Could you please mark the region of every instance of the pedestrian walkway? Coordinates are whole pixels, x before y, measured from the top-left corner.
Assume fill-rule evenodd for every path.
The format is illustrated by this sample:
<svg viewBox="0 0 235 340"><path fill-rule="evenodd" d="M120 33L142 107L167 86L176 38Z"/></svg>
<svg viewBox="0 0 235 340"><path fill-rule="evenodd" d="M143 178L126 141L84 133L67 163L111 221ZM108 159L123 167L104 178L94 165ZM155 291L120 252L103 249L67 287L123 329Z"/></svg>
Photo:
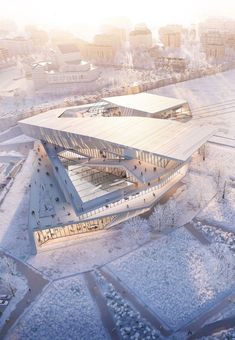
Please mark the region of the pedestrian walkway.
<svg viewBox="0 0 235 340"><path fill-rule="evenodd" d="M171 333L171 331L165 328L160 320L148 309L141 303L138 300L130 291L121 284L120 280L118 280L112 275L104 268L102 267L103 268L99 268L100 273L104 276L105 279L113 285L115 289L122 297L124 299L130 302L130 303L141 315L145 320L149 322L152 326L158 330L165 336L169 336Z"/></svg>
<svg viewBox="0 0 235 340"><path fill-rule="evenodd" d="M15 261L17 270L26 278L29 289L25 295L22 298L16 305L14 310L13 310L8 318L8 322L4 325L0 331L0 339L3 339L6 335L8 331L13 325L18 318L22 315L25 309L29 307L29 306L36 298L40 294L43 288L50 282L42 276L39 272L37 272L22 262L8 254L0 250L0 257L7 256Z"/></svg>
<svg viewBox="0 0 235 340"><path fill-rule="evenodd" d="M120 339L121 338L118 333L115 323L108 309L107 304L105 298L102 294L99 287L96 282L94 275L92 272L85 272L84 275L87 285L91 295L94 299L95 300L100 311L101 318L104 326L110 335L111 339L116 340Z"/></svg>

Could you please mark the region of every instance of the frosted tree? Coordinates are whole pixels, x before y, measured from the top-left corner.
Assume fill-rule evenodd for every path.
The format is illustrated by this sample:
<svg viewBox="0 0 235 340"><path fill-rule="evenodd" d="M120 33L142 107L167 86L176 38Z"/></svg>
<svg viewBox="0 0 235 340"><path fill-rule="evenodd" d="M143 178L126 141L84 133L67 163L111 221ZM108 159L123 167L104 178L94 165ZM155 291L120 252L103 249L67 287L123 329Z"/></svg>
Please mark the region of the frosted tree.
<svg viewBox="0 0 235 340"><path fill-rule="evenodd" d="M205 202L205 182L204 177L200 176L196 178L196 185L192 193L193 197L192 196L193 206L196 208L201 208L204 206Z"/></svg>
<svg viewBox="0 0 235 340"><path fill-rule="evenodd" d="M164 206L159 204L154 208L154 210L149 219L149 223L151 227L155 230L160 232L162 230L163 226L164 208Z"/></svg>
<svg viewBox="0 0 235 340"><path fill-rule="evenodd" d="M133 238L137 244L145 242L150 239L150 230L148 222L144 219L138 216L137 217L133 217L133 218L125 222L123 230L124 236L129 238Z"/></svg>
<svg viewBox="0 0 235 340"><path fill-rule="evenodd" d="M14 281L15 283L15 278L18 274L14 260L9 257L8 257L5 256L0 258L0 269L1 275L0 279L6 284L11 292L12 296L15 296L15 286Z"/></svg>
<svg viewBox="0 0 235 340"><path fill-rule="evenodd" d="M175 200L170 200L165 204L163 205L159 204L154 208L154 212L152 214L149 219L149 223L151 227L155 230L161 232L164 228L168 228L175 227L177 222L178 216L178 212Z"/></svg>
<svg viewBox="0 0 235 340"><path fill-rule="evenodd" d="M213 169L212 171L215 184L217 193L219 199L224 199L226 195L226 182L227 184L226 177L227 177L226 174L224 167L224 162L222 161L220 162L218 161L213 164Z"/></svg>
<svg viewBox="0 0 235 340"><path fill-rule="evenodd" d="M165 219L167 227L175 227L177 222L179 211L178 213L177 205L175 200L171 199L167 204L167 205L164 211L165 213Z"/></svg>

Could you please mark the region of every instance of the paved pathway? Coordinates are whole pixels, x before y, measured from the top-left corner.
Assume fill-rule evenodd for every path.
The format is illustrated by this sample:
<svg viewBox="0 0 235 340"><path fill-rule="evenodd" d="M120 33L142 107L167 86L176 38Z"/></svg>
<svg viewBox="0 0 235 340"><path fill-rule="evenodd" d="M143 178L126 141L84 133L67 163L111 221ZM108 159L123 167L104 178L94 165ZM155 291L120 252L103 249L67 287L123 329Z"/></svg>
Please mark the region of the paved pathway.
<svg viewBox="0 0 235 340"><path fill-rule="evenodd" d="M185 224L185 228L195 237L204 245L210 245L211 243L200 231L195 228L192 222Z"/></svg>
<svg viewBox="0 0 235 340"><path fill-rule="evenodd" d="M202 337L212 335L217 332L221 332L220 331L229 329L235 327L235 315L234 317L228 318L214 322L210 324L206 325L197 332L188 338L188 340L200 339Z"/></svg>
<svg viewBox="0 0 235 340"><path fill-rule="evenodd" d="M115 278L106 270L102 268L99 268L99 270L106 280L112 284L117 292L122 296L122 298L130 302L133 307L138 311L145 320L149 322L152 326L158 330L165 336L167 336L171 334L171 332L163 327L161 321L156 318L156 316L141 303L138 301L136 297L132 294L123 286L122 285L120 281Z"/></svg>
<svg viewBox="0 0 235 340"><path fill-rule="evenodd" d="M235 296L235 294L227 296L225 298L209 310L201 316L196 320L191 323L182 329L182 330L196 332L195 335L198 331L199 333L200 328L205 324L206 320L207 320L218 314L220 312L231 303L231 298L232 300ZM203 329L205 326L202 328Z"/></svg>
<svg viewBox="0 0 235 340"><path fill-rule="evenodd" d="M0 250L0 257L7 256L11 258L15 261L17 269L23 276L25 276L28 282L28 286L31 290L26 293L22 299L16 305L14 310L13 310L8 318L9 321L4 325L0 331L0 339L4 338L8 331L13 325L18 318L24 311L35 299L39 295L43 289L48 283L49 281L42 277L42 275L32 269L27 265L13 257L7 254Z"/></svg>
<svg viewBox="0 0 235 340"><path fill-rule="evenodd" d="M202 219L195 217L195 222L199 222L203 225L211 226L212 227L218 228L226 232L232 233L235 234L235 229L234 231L231 227L231 230L229 227L222 225L224 224L217 221L213 221L205 219Z"/></svg>
<svg viewBox="0 0 235 340"><path fill-rule="evenodd" d="M119 340L121 338L118 333L115 323L109 310L107 306L106 300L102 293L101 292L99 287L96 282L94 275L92 272L85 272L84 275L87 285L91 295L94 299L95 300L100 311L101 319L105 328L109 332L111 339L115 340Z"/></svg>

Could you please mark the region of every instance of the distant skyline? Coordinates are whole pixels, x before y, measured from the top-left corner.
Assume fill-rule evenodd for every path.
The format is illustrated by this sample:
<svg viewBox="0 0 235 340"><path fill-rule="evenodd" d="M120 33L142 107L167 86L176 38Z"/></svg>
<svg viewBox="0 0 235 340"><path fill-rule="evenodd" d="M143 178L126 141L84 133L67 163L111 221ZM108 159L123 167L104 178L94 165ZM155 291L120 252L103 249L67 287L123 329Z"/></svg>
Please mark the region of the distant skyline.
<svg viewBox="0 0 235 340"><path fill-rule="evenodd" d="M13 20L20 26L31 24L39 25L43 28L48 29L53 29L70 30L82 36L89 35L89 31L95 30L108 20L110 23L110 17L128 17L133 25L143 21L150 26L155 27L167 24L178 24L187 25L196 23L210 17L216 17L220 16L235 19L235 0L166 0L162 1L152 0L146 0L139 2L132 0L120 0L116 1L110 0L87 0L83 1L77 0L42 0L38 1L26 0L0 0L1 8L0 17Z"/></svg>

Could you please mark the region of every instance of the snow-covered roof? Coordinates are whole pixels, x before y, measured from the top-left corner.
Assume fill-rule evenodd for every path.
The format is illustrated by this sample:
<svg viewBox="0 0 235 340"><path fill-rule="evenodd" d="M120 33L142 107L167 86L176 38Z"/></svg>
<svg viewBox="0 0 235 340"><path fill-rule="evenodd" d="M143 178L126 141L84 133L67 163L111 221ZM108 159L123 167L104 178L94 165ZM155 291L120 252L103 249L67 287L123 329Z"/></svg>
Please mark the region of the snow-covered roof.
<svg viewBox="0 0 235 340"><path fill-rule="evenodd" d="M178 99L147 93L139 93L135 94L120 96L102 98L106 101L115 105L132 109L139 111L141 111L152 114L164 112L171 109L175 109L187 103L185 100Z"/></svg>
<svg viewBox="0 0 235 340"><path fill-rule="evenodd" d="M79 147L85 137L89 137L88 141L93 147L99 142L104 141L112 144L118 147L128 148L148 152L164 157L176 160L183 161L187 160L201 145L205 143L212 134L212 127L205 126L201 127L192 122L184 123L168 120L140 117L98 117L58 118L66 110L63 108L49 111L39 115L20 121L20 125L25 134L41 140L50 140L52 135L57 142L62 144L65 139L67 148L74 148Z"/></svg>

